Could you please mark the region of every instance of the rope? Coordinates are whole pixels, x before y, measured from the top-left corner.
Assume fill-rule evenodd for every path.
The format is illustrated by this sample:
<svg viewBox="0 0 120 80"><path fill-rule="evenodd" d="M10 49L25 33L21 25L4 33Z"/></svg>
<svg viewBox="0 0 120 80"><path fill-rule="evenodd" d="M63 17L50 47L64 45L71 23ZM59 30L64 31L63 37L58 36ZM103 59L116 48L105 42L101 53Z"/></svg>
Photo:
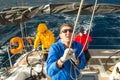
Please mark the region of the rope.
<svg viewBox="0 0 120 80"><path fill-rule="evenodd" d="M73 30L72 36L70 42L69 49L71 46L72 42L75 30L78 22L81 11L83 3L84 0L81 0L80 5L76 19L75 24Z"/></svg>
<svg viewBox="0 0 120 80"><path fill-rule="evenodd" d="M90 22L90 26L88 27L89 29L88 30L88 34L84 45L80 53L77 58L77 60L82 53L84 49L86 44L87 44L88 38L88 37L90 33L91 28L94 15L97 3L97 0L95 2L95 3L92 14Z"/></svg>
<svg viewBox="0 0 120 80"><path fill-rule="evenodd" d="M74 29L73 29L72 37L71 37L71 41L70 41L69 49L71 47L72 41L74 35L75 29L80 15L81 9L82 9L83 2L84 0L81 0L80 7L79 8L78 14L77 14L76 21L75 21ZM88 35L90 34L91 25L92 25L93 17L94 17L95 9L97 4L97 0L96 1L93 9L93 12L92 12L92 17L91 17L90 26L89 26ZM79 55L78 55L77 60L82 53L83 51L87 42L88 39L88 36L87 35L86 41ZM70 75L73 80L75 79L72 77L71 73L72 74L70 70ZM73 65L75 66L76 69L79 69L73 64L72 61L71 62ZM80 77L77 77L76 80L78 80ZM72 69L72 68L69 68ZM81 72L79 71L79 72ZM71 66L72 67L72 66ZM76 73L75 73L76 74ZM76 76L76 75L75 75Z"/></svg>
<svg viewBox="0 0 120 80"><path fill-rule="evenodd" d="M82 5L83 5L84 0L81 0L80 5L73 30L73 33L72 34L70 42L69 49L70 49L72 43L73 37L74 36L74 33L80 16L81 10L82 9ZM71 67L70 67L70 76L74 80L74 78L72 77L72 72L71 72L71 69L72 69L72 64L74 65L74 63L72 63L72 61L70 59L71 63L72 63L71 65ZM79 78L76 78L76 80ZM77 75L75 75L76 77ZM77 69L77 67L76 68ZM75 67L74 68L75 68ZM74 70L75 71L75 70ZM76 73L75 73L76 74Z"/></svg>
<svg viewBox="0 0 120 80"><path fill-rule="evenodd" d="M76 80L81 78L81 75L79 75L77 76L76 71L78 71L81 74L80 70L77 67L71 59L70 62L73 63L70 65L70 76L73 80L75 80L75 78L73 78L73 76L71 75L72 74L72 66L74 67L74 71L75 71L74 73L75 73ZM72 65L73 64L73 65Z"/></svg>

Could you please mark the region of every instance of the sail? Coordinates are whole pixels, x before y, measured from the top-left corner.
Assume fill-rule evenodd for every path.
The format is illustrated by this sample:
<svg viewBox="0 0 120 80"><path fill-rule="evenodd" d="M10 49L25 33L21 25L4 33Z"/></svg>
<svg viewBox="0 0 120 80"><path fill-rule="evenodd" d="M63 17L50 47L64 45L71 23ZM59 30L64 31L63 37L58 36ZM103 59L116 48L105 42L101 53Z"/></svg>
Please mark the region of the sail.
<svg viewBox="0 0 120 80"><path fill-rule="evenodd" d="M0 25L11 25L18 24L22 22L24 22L31 19L32 18L38 15L43 14L56 14L60 13L67 14L77 14L79 8L79 4L81 3L73 2L75 3L71 3L57 4L51 4L39 6L25 6L13 7L0 11ZM97 4L95 11L95 14L106 14L115 13L120 14L120 5L110 4ZM91 15L93 10L94 4L83 4L82 8L81 15Z"/></svg>

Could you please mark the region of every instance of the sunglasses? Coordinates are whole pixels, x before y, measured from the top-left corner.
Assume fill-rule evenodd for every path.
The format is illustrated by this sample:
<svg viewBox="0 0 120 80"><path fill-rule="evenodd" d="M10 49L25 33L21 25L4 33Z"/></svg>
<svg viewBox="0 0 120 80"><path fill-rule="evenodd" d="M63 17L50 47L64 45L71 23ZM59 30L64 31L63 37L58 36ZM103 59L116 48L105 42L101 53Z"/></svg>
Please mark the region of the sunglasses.
<svg viewBox="0 0 120 80"><path fill-rule="evenodd" d="M68 30L71 34L73 31L72 29L71 29L66 29L62 30L63 33L67 33Z"/></svg>

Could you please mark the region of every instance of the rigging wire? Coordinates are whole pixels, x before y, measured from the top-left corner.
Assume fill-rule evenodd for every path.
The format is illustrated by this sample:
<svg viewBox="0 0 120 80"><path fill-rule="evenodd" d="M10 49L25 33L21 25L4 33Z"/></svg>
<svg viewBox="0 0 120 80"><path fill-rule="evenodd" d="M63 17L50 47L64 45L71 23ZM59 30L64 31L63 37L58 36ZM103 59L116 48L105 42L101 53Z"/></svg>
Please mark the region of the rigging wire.
<svg viewBox="0 0 120 80"><path fill-rule="evenodd" d="M3 62L0 66L0 68L10 60L8 58L7 60ZM11 59L16 55L13 55L9 58Z"/></svg>
<svg viewBox="0 0 120 80"><path fill-rule="evenodd" d="M24 25L26 29L26 25L24 23L20 23L20 29L22 38L23 40L25 35L24 34ZM13 56L10 56L10 58L3 62L0 66L0 69L5 63L6 65L7 61L12 59L15 55L11 55ZM23 0L21 0L21 4L22 6L20 7L23 7ZM21 15L22 17L22 14ZM9 52L8 51L8 53L9 53ZM10 64L11 64L11 63L10 62Z"/></svg>

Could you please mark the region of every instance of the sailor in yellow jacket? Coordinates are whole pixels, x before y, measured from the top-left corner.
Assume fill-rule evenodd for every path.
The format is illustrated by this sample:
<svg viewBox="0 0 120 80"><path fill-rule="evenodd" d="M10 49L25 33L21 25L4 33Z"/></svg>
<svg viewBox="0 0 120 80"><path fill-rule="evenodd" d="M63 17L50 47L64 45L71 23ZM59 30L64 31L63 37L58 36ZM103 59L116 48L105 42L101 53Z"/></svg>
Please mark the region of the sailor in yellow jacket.
<svg viewBox="0 0 120 80"><path fill-rule="evenodd" d="M50 47L55 41L54 34L47 28L46 24L42 23L41 22L38 26L37 31L38 31L36 35L36 37L34 43L34 47L33 51L36 51L39 45L40 42L42 45L42 52L44 55L44 60L46 60L48 55L48 51Z"/></svg>

